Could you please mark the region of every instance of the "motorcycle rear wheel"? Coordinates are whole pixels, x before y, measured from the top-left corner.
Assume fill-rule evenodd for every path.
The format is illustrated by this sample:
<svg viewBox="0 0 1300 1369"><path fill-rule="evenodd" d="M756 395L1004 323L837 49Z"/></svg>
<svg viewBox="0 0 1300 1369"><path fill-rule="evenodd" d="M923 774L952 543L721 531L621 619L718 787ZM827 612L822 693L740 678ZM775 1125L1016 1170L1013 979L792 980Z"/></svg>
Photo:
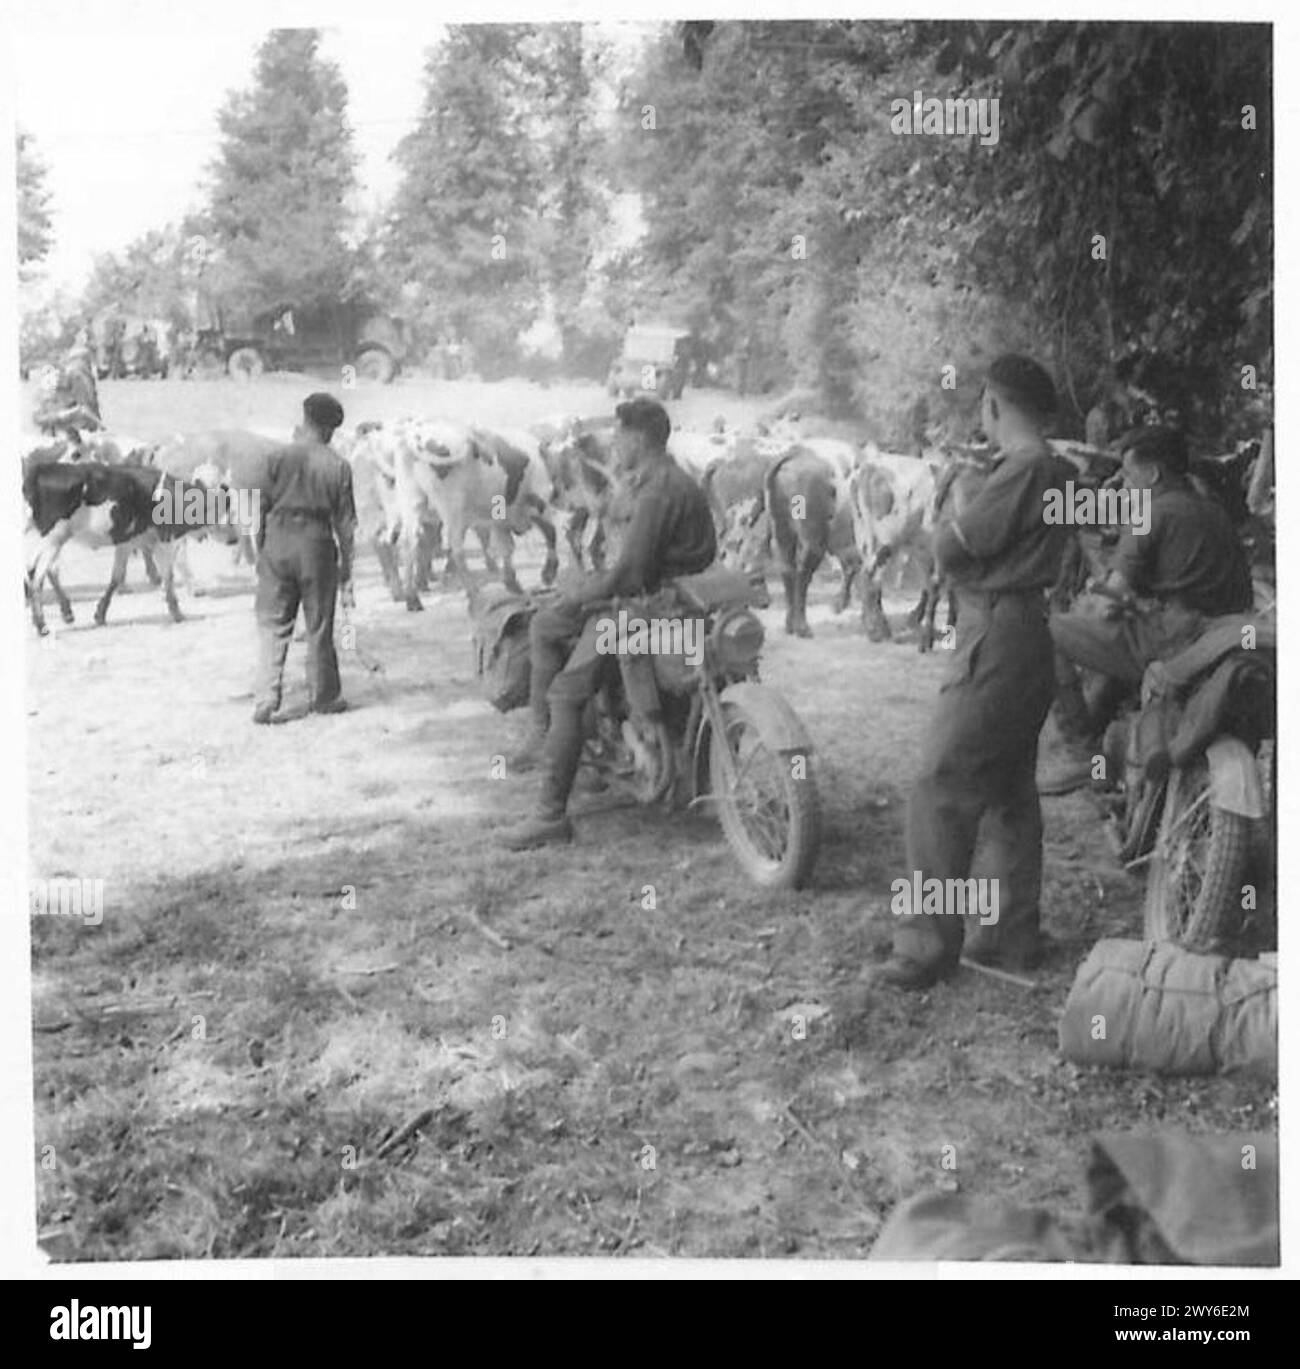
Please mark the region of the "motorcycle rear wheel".
<svg viewBox="0 0 1300 1369"><path fill-rule="evenodd" d="M725 738L715 728L710 737L710 777L723 832L743 870L761 888L801 888L811 873L820 841L820 811L811 757L803 756L803 774L797 779L791 756L768 747L759 719L737 704L724 704ZM729 783L724 747L730 751L738 782L733 788Z"/></svg>
<svg viewBox="0 0 1300 1369"><path fill-rule="evenodd" d="M1251 819L1212 806L1208 764L1204 757L1171 771L1161 821L1148 876L1144 921L1147 939L1172 942L1201 954L1232 954L1240 938L1243 920L1243 885L1249 883L1255 841Z"/></svg>

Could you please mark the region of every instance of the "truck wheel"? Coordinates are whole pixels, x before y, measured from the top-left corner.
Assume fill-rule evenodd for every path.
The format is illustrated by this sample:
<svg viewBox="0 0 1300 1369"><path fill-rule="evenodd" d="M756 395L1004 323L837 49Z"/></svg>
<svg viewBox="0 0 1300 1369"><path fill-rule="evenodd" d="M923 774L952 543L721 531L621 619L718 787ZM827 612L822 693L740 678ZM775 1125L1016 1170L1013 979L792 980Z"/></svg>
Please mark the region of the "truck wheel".
<svg viewBox="0 0 1300 1369"><path fill-rule="evenodd" d="M234 349L229 358L226 369L233 378L250 380L262 374L266 367L261 353L255 347L245 346Z"/></svg>
<svg viewBox="0 0 1300 1369"><path fill-rule="evenodd" d="M387 350L379 347L367 347L358 354L355 364L358 378L368 381L384 384L391 383L396 371L396 365L392 356Z"/></svg>

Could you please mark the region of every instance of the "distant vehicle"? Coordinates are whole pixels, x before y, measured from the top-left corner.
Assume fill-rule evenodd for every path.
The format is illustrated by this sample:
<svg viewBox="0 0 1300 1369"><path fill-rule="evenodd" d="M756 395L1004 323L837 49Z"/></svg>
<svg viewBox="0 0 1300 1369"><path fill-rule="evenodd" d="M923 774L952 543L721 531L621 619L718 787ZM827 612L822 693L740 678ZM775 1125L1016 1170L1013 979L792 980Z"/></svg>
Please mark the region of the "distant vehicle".
<svg viewBox="0 0 1300 1369"><path fill-rule="evenodd" d="M611 368L607 382L607 390L613 397L653 394L664 399L680 399L686 383L689 366L687 351L689 331L667 326L632 326L625 336L622 352Z"/></svg>
<svg viewBox="0 0 1300 1369"><path fill-rule="evenodd" d="M221 311L203 321L210 326L198 328L189 370L209 374L223 370L236 377L254 377L268 370L308 370L354 368L356 380L390 383L409 353L406 332L403 322L363 303L339 303L307 308L284 304L247 319L231 318Z"/></svg>
<svg viewBox="0 0 1300 1369"><path fill-rule="evenodd" d="M170 324L165 319L154 319L122 313L110 308L99 313L91 320L90 337L97 379L147 378L167 376L170 362Z"/></svg>

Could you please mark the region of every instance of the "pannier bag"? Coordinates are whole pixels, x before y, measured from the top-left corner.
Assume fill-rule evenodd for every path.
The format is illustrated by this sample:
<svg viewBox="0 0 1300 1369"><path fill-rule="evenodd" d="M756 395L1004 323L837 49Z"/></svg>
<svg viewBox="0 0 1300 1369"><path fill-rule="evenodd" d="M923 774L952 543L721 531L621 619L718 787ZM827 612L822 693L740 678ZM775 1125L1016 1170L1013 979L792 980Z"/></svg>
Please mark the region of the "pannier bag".
<svg viewBox="0 0 1300 1369"><path fill-rule="evenodd" d="M1079 969L1065 1005L1059 1028L1060 1053L1079 1065L1099 1065L1182 1075L1208 1074L1238 1070L1267 1076L1277 1074L1277 978L1276 963L1193 953L1173 944L1107 938L1097 943Z"/></svg>
<svg viewBox="0 0 1300 1369"><path fill-rule="evenodd" d="M501 589L475 595L471 608L473 627L472 642L475 672L481 678L484 697L497 709L505 713L528 703L530 674L529 626L536 607L524 596Z"/></svg>

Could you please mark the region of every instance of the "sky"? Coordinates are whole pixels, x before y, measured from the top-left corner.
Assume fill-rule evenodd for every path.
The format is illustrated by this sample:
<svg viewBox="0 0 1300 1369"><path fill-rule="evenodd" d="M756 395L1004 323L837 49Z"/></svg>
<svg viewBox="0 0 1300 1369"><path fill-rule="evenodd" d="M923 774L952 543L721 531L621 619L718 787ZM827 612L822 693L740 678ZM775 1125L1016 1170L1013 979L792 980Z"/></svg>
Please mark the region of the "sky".
<svg viewBox="0 0 1300 1369"><path fill-rule="evenodd" d="M216 113L229 90L250 83L256 48L267 30L265 24L195 37L194 32L103 32L71 37L66 33L28 33L15 40L14 102L19 126L32 134L48 171L56 240L45 270L51 283L75 290L84 280L96 253L119 249L146 231L177 219L201 202L201 177L217 151ZM397 173L389 154L418 115L423 55L438 38L439 28L431 24L423 33L406 29L327 30L322 42L323 55L338 61L349 89L349 111L359 153L367 206L393 191Z"/></svg>

